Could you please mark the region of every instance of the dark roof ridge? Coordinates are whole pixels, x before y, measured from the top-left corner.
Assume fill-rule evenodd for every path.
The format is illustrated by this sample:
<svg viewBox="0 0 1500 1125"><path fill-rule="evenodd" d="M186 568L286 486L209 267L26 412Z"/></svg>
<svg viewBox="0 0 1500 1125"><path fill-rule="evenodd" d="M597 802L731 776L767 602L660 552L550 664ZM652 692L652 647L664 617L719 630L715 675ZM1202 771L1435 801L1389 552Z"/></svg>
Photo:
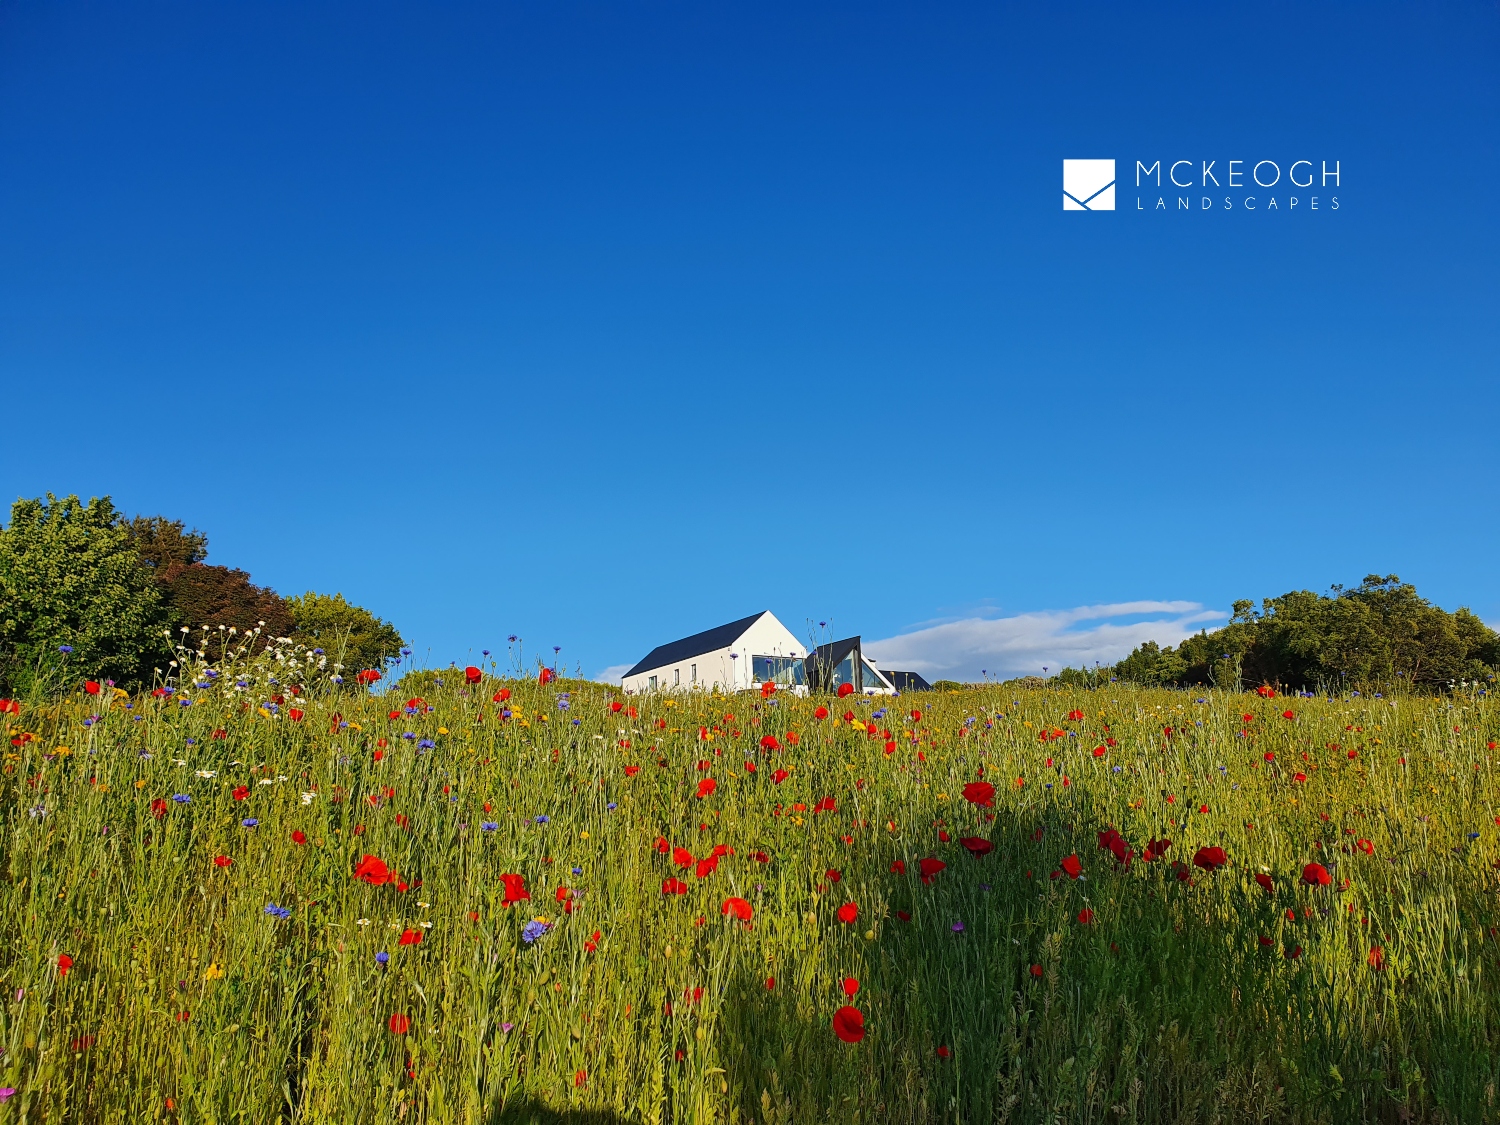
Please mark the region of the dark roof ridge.
<svg viewBox="0 0 1500 1125"><path fill-rule="evenodd" d="M736 621L658 646L652 650L624 675L628 677L649 669L657 668L722 648L736 640L753 624L771 611L765 610Z"/></svg>

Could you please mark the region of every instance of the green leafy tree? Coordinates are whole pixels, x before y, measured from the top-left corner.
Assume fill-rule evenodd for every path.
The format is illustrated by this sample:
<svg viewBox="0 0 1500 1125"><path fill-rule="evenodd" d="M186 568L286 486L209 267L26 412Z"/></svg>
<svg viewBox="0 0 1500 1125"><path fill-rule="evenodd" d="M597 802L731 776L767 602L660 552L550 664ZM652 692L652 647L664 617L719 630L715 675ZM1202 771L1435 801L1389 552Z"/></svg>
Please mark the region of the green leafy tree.
<svg viewBox="0 0 1500 1125"><path fill-rule="evenodd" d="M158 585L136 549L131 532L107 496L84 503L75 495L60 499L49 493L45 499L19 499L12 505L10 523L0 534L0 682L10 694L61 684L71 677L114 680L129 687L150 683L153 666L162 666L171 657L162 633L168 617Z"/></svg>
<svg viewBox="0 0 1500 1125"><path fill-rule="evenodd" d="M398 659L405 642L395 627L361 607L348 602L341 593L330 596L311 592L289 599L287 604L300 640L305 644L323 648L331 663L339 665L347 682L359 671L369 669L385 671L387 661Z"/></svg>
<svg viewBox="0 0 1500 1125"><path fill-rule="evenodd" d="M1500 637L1466 608L1450 613L1430 603L1395 575L1370 575L1352 590L1335 585L1327 596L1299 590L1263 600L1258 611L1250 601L1237 601L1227 627L1188 638L1174 650L1147 643L1115 667L1117 676L1146 684L1265 684L1284 687L1325 687L1333 689L1379 686L1432 690L1463 681L1489 681L1500 658Z"/></svg>

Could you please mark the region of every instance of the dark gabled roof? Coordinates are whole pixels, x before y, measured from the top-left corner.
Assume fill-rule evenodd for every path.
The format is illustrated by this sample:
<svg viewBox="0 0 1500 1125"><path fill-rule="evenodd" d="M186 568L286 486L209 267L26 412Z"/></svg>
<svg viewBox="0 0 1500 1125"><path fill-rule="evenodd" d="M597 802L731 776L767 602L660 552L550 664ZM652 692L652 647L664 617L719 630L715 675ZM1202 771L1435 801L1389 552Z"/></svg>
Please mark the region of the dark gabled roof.
<svg viewBox="0 0 1500 1125"><path fill-rule="evenodd" d="M826 681L841 662L852 653L860 651L860 636L855 636L819 646L806 658L805 664L809 687L815 691L829 690Z"/></svg>
<svg viewBox="0 0 1500 1125"><path fill-rule="evenodd" d="M647 670L672 664L728 646L740 637L752 625L770 611L762 611L749 617L733 622L659 646L651 651L624 675L628 677Z"/></svg>
<svg viewBox="0 0 1500 1125"><path fill-rule="evenodd" d="M930 683L918 673L907 671L897 671L881 668L881 672L895 687L899 692L920 691L928 691L933 690Z"/></svg>

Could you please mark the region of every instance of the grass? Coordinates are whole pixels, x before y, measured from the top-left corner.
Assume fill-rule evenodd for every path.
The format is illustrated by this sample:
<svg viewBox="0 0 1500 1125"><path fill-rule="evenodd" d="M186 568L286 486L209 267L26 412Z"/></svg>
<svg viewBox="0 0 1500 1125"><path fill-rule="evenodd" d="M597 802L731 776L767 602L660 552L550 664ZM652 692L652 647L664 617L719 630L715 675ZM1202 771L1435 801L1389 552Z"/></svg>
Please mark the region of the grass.
<svg viewBox="0 0 1500 1125"><path fill-rule="evenodd" d="M1488 698L1283 698L1138 690L989 687L876 701L695 694L627 700L602 685L446 677L419 702L349 693L294 698L285 685L316 673L285 647L279 660L232 670L172 698L89 695L26 703L6 720L0 984L0 1121L413 1122L1495 1121L1499 1067L1496 707ZM864 1015L864 1040L842 1043L830 1025L845 1003ZM378 887L352 877L363 855L379 856L397 878ZM1098 840L1113 825L1138 853L1124 866ZM1222 846L1229 862L1215 871L1191 865L1201 846ZM532 898L507 907L504 873L522 876ZM993 783L992 808L963 799L965 785ZM722 913L731 895L751 904L749 924ZM1311 862L1331 872L1331 886L1302 884ZM656 840L690 851L695 867L680 868ZM1174 843L1154 862L1138 855L1153 837ZM976 860L959 840L983 836L994 850ZM552 927L532 944L521 931L539 916ZM727 848L713 872L695 873L717 844ZM947 864L924 884L922 858Z"/></svg>

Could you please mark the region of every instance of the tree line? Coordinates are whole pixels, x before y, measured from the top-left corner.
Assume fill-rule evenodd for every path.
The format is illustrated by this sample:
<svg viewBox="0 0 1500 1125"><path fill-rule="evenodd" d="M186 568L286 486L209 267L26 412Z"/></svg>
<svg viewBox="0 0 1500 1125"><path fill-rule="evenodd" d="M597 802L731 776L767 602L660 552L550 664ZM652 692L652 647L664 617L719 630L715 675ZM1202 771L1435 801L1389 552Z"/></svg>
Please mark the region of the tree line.
<svg viewBox="0 0 1500 1125"><path fill-rule="evenodd" d="M1414 586L1393 575L1368 575L1352 590L1335 584L1327 595L1301 590L1262 600L1259 610L1251 600L1235 601L1228 625L1189 637L1175 647L1146 642L1113 667L1092 672L1066 668L1061 679L1082 684L1103 675L1144 685L1245 687L1266 685L1283 690L1403 689L1434 692L1465 684L1493 685L1500 662L1500 635L1465 607L1450 613L1419 596Z"/></svg>
<svg viewBox="0 0 1500 1125"><path fill-rule="evenodd" d="M207 647L215 658L248 642L259 647L285 636L324 649L331 663L342 664L348 676L398 660L404 641L395 627L342 597L309 592L289 598L254 583L244 570L208 563L208 536L181 521L158 515L125 517L107 496L83 502L75 494L60 499L49 493L45 498L17 499L0 534L0 695L21 695L85 678L138 688L164 679L181 628L190 629L193 648Z"/></svg>

